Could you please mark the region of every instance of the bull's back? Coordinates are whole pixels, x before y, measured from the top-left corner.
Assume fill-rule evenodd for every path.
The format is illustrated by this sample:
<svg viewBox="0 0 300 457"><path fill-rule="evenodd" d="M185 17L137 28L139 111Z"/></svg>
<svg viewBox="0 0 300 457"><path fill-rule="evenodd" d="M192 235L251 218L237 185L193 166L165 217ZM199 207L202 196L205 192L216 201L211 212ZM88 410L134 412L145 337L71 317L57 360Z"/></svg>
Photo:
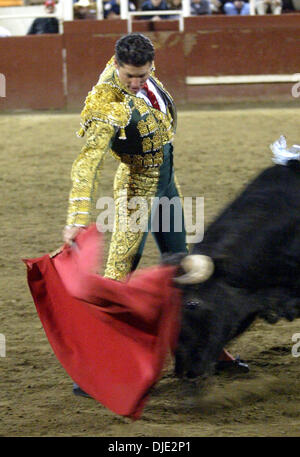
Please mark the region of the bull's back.
<svg viewBox="0 0 300 457"><path fill-rule="evenodd" d="M299 230L300 216L300 167L298 162L291 161L288 166L276 165L268 168L258 175L241 193L216 219L206 230L203 242L195 245L193 253L203 253L209 255L214 259L216 267L216 275L222 275L231 283L241 286L258 288L262 285L295 285L299 282L300 260L300 234Z"/></svg>

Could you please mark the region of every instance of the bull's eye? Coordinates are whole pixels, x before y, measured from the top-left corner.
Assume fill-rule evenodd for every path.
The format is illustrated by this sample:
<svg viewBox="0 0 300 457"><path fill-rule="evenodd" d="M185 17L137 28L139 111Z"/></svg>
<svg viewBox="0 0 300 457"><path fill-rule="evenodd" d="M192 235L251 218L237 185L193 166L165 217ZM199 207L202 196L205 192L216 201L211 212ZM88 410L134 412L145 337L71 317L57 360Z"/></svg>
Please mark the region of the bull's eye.
<svg viewBox="0 0 300 457"><path fill-rule="evenodd" d="M185 303L185 308L192 310L193 309L197 308L200 304L201 303L197 300L191 300Z"/></svg>

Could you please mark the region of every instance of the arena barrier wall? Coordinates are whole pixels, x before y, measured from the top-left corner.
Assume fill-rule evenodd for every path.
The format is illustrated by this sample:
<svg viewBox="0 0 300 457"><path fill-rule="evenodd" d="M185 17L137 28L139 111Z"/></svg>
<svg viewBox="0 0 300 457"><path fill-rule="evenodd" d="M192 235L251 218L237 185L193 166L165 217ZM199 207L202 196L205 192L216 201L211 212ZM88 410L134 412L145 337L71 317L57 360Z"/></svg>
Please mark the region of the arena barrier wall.
<svg viewBox="0 0 300 457"><path fill-rule="evenodd" d="M63 62L62 58L63 36L59 35L15 37L0 38L0 72L5 79L5 94L1 94L0 103L0 110L39 109L60 109L66 107L66 100L63 79Z"/></svg>
<svg viewBox="0 0 300 457"><path fill-rule="evenodd" d="M66 63L67 109L77 109L81 107L88 92L97 81L100 73L108 60L114 53L114 44L117 39L127 32L126 21L117 20L107 21L89 21L74 21L66 22L64 26L64 44Z"/></svg>
<svg viewBox="0 0 300 457"><path fill-rule="evenodd" d="M185 20L185 41L186 77L192 77L238 75L293 75L300 72L300 53L296 51L300 44L300 15L292 15L275 16L269 15L261 16L225 17L226 21L222 16L210 17L190 17ZM233 82L232 84L214 85L186 85L186 102L197 102L214 99L229 98L242 99L246 97L257 99L291 98L291 83L284 83L240 84Z"/></svg>
<svg viewBox="0 0 300 457"><path fill-rule="evenodd" d="M235 76L279 75L291 75L300 74L300 14L288 14L279 16L211 16L186 18L184 32L179 32L179 21L133 21L132 27L133 31L141 31L153 39L156 49L156 64L158 76L174 96L177 104L211 102L221 100L256 99L291 99L291 81L275 82L271 80L267 83L255 82L240 84ZM101 70L107 61L113 55L115 41L127 31L127 21L116 20L112 21L76 21L64 22L64 35L50 35L1 38L0 43L1 56L0 71L6 78L6 97L0 96L0 109L61 109L80 110L88 92L97 81ZM232 76L230 84L206 82L203 77ZM191 78L197 78L198 82L190 83Z"/></svg>

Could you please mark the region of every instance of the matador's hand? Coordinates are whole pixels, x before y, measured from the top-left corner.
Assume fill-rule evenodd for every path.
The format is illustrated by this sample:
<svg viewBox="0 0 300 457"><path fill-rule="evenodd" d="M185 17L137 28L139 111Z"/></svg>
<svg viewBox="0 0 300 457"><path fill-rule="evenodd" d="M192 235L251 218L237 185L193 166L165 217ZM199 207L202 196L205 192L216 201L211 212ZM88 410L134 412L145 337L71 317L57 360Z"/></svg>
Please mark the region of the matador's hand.
<svg viewBox="0 0 300 457"><path fill-rule="evenodd" d="M63 231L63 241L71 246L75 239L78 234L82 228L73 226L71 227L66 226Z"/></svg>

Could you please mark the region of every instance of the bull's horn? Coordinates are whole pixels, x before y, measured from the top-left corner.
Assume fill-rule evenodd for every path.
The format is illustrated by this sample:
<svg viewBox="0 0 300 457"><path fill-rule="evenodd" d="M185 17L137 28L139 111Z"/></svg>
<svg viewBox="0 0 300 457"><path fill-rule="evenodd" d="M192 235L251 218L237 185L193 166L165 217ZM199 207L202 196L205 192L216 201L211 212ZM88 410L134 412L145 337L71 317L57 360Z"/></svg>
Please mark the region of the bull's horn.
<svg viewBox="0 0 300 457"><path fill-rule="evenodd" d="M187 274L174 278L174 281L180 284L194 284L204 282L211 276L214 270L214 265L213 261L209 256L203 255L188 255L182 260L181 265Z"/></svg>

